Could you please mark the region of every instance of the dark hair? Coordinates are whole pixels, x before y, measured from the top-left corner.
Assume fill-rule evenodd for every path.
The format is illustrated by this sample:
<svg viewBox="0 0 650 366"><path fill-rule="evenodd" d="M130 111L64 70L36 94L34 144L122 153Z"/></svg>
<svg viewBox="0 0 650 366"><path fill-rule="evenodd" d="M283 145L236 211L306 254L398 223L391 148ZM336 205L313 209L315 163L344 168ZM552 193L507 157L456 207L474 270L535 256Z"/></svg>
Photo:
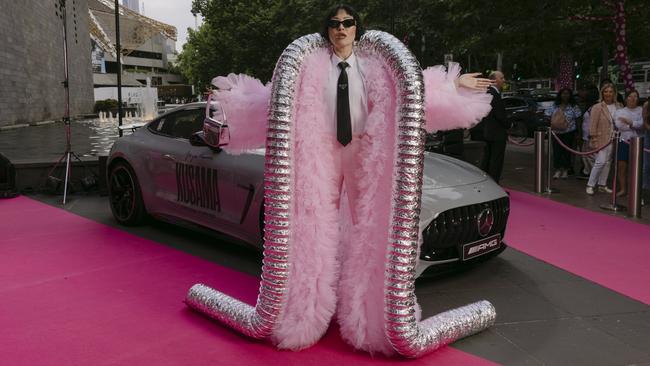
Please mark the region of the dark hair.
<svg viewBox="0 0 650 366"><path fill-rule="evenodd" d="M562 102L562 96L563 92L568 91L570 96L568 104L569 103L571 105L575 105L576 104L572 89L568 88L569 87L564 87L559 90L556 97L554 104L559 106Z"/></svg>
<svg viewBox="0 0 650 366"><path fill-rule="evenodd" d="M359 40L361 36L365 33L365 29L358 13L355 9L348 5L344 4L338 4L329 10L326 16L323 21L321 29L321 34L328 42L332 42L329 40L328 25L328 21L332 18L337 14L339 10L343 10L347 13L352 16L355 21L356 25L356 31L355 40Z"/></svg>
<svg viewBox="0 0 650 366"><path fill-rule="evenodd" d="M633 93L637 95L637 99L641 98L639 93L636 89L632 89L632 90L626 93L625 95L625 99L627 102L627 98L632 94L633 94Z"/></svg>

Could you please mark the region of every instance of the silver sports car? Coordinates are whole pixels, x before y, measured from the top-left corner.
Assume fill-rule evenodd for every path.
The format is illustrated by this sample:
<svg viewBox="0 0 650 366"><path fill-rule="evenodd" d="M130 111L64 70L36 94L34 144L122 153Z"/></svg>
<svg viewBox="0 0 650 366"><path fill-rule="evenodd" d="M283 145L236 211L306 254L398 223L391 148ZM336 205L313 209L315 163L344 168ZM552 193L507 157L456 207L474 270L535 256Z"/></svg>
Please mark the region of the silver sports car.
<svg viewBox="0 0 650 366"><path fill-rule="evenodd" d="M192 103L173 109L130 134L117 140L111 150L108 161L108 183L110 203L113 215L119 223L126 225L140 225L148 215L170 222L186 222L230 235L261 248L263 228L263 188L264 148L239 155L231 155L207 145L202 132L206 111L206 103ZM426 153L420 220L423 240L417 274L422 274L428 267L438 264L456 262L469 262L496 255L506 248L503 238L509 213L509 199L507 193L481 170L466 162L435 153Z"/></svg>

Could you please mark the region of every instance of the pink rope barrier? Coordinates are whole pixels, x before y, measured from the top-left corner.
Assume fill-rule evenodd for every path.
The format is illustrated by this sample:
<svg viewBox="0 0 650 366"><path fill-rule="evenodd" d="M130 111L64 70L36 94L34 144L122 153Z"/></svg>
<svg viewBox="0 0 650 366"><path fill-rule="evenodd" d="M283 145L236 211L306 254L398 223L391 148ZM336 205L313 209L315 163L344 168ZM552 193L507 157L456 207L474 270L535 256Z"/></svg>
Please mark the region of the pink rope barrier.
<svg viewBox="0 0 650 366"><path fill-rule="evenodd" d="M594 154L604 149L612 143L612 142L611 138L608 143L602 146L595 150L591 151L583 152L572 149L561 141L554 131L551 130L551 135L553 136L560 146L572 153L581 156L585 156Z"/></svg>
<svg viewBox="0 0 650 366"><path fill-rule="evenodd" d="M534 141L533 141L529 143L522 143L528 138L524 137L520 140L522 141L518 141L514 139L511 135L508 135L508 141L514 145L526 147L534 145Z"/></svg>

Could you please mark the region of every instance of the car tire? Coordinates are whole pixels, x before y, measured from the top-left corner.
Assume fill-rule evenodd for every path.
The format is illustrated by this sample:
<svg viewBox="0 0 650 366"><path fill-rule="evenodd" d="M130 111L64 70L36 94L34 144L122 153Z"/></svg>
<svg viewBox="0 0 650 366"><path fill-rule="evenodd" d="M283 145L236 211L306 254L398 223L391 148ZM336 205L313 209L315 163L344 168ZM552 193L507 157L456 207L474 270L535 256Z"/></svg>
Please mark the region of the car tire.
<svg viewBox="0 0 650 366"><path fill-rule="evenodd" d="M108 187L110 207L114 217L120 224L127 226L135 226L143 224L147 216L138 179L133 170L126 162L119 162L111 166L108 177Z"/></svg>

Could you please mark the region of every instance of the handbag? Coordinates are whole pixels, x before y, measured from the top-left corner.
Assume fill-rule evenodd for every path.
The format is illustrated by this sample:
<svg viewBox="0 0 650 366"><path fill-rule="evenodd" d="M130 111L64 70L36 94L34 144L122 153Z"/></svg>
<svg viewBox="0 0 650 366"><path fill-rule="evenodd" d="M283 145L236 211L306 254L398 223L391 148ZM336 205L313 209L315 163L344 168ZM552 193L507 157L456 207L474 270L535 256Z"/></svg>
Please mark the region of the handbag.
<svg viewBox="0 0 650 366"><path fill-rule="evenodd" d="M552 115L550 125L553 130L565 130L569 127L569 123L566 118L565 116L562 108L558 108Z"/></svg>

